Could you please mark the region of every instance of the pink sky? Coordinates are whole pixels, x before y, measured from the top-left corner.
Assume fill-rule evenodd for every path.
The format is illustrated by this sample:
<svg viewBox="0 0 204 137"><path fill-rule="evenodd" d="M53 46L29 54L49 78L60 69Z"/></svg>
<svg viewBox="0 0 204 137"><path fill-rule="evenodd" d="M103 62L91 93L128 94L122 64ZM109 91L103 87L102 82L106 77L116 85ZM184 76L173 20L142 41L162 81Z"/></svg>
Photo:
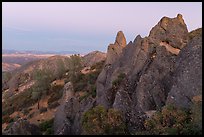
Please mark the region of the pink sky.
<svg viewBox="0 0 204 137"><path fill-rule="evenodd" d="M47 41L47 45L52 42L46 37L50 32L55 33L71 33L67 36L62 37L64 38L52 36L56 39L67 39L66 42L69 43L73 43L70 41L82 40L82 43L78 42L79 45L84 43L83 34L86 39L88 34L89 36L88 38L93 38L93 40L89 40L86 44L87 51L94 50L101 50L105 51L107 46L110 42L114 42L115 36L118 30L122 30L125 34L127 38L127 41L134 40L135 36L139 34L144 37L148 35L151 29L163 16L174 17L179 13L182 14L187 25L189 31L190 31L199 27L202 27L202 2L185 2L181 3L177 2L173 3L172 1L171 3L163 2L165 3L157 2L152 3L148 2L143 3L135 2L134 3L128 2L121 2L115 3L110 2L106 3L105 2L99 3L100 2L95 3L69 2L42 2L38 3L28 2L27 3L21 2L16 3L14 2L2 2L3 14L2 20L3 28L3 38L8 37L4 39L3 47L7 48L12 48L11 45L15 48L18 46L13 44L9 44L7 41L12 34L7 32L8 30L12 31L19 31L19 33L26 33L39 32L40 36L42 31L45 33L45 37L44 41ZM77 35L74 39L69 36L73 33L82 36L77 39ZM97 35L103 39L103 42L94 39ZM29 46L26 41L25 37L20 41L25 41L21 44L25 43L26 43L29 49ZM29 37L28 43L32 43L32 39ZM65 46L61 46L63 51ZM24 44L24 48L27 46ZM78 47L84 47L82 45ZM50 48L53 50L55 48Z"/></svg>

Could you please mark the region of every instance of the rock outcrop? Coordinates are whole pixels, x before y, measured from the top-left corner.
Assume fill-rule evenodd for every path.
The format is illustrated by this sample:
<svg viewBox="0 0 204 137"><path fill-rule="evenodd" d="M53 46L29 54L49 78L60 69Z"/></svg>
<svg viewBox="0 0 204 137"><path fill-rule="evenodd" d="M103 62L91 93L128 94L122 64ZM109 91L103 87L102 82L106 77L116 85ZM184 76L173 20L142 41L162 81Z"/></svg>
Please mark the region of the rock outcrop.
<svg viewBox="0 0 204 137"><path fill-rule="evenodd" d="M39 127L33 124L30 124L27 120L21 119L20 119L18 120L12 124L12 126L7 130L3 132L3 134L8 135L40 135L43 133L41 133L39 128L37 128Z"/></svg>
<svg viewBox="0 0 204 137"><path fill-rule="evenodd" d="M154 111L160 108L165 105L167 96L171 89L172 81L169 76L171 76L173 72L177 56L178 56L180 52L186 45L188 41L188 31L186 25L183 20L182 15L178 14L176 18L163 17L156 26L152 28L148 37L142 38L138 35L133 42L129 42L126 46L115 46L111 45L108 47L106 64L104 68L100 74L97 80L97 104L101 104L107 108L116 108L122 111L126 116L126 121L128 124L129 131L132 132L143 129L141 122L143 124L145 112L150 111ZM121 80L120 84L115 87L114 82L117 81L121 74L126 76ZM112 49L112 47L119 47L119 50Z"/></svg>
<svg viewBox="0 0 204 137"><path fill-rule="evenodd" d="M65 108L67 101L73 97L74 95L73 87L71 82L67 82L69 83L65 84L63 91L63 96L61 100L60 101L60 105L57 109L56 114L55 112L54 125L54 134L60 135L61 134L68 134L70 131L70 122L67 118L66 116L66 112Z"/></svg>
<svg viewBox="0 0 204 137"><path fill-rule="evenodd" d="M154 42L155 43L159 44L161 41L166 42L173 47L178 49L182 49L186 44L188 40L187 34L188 34L187 26L186 25L183 19L181 14L178 14L177 17L173 18L163 17L158 24L154 27L152 29L150 32L149 36Z"/></svg>
<svg viewBox="0 0 204 137"><path fill-rule="evenodd" d="M107 56L106 63L104 63L108 65L111 64L116 60L118 59L121 54L123 49L126 45L126 39L122 31L119 31L117 34L116 39L114 44L110 44L108 47Z"/></svg>
<svg viewBox="0 0 204 137"><path fill-rule="evenodd" d="M62 100L60 104L61 104L57 109L54 120L54 134L57 135L76 135L81 134L82 130L82 126L81 122L82 114L86 111L93 107L95 103L94 104L95 100L91 97L89 97L85 99L80 102L78 97L74 94L73 87L71 82L68 82L64 87Z"/></svg>

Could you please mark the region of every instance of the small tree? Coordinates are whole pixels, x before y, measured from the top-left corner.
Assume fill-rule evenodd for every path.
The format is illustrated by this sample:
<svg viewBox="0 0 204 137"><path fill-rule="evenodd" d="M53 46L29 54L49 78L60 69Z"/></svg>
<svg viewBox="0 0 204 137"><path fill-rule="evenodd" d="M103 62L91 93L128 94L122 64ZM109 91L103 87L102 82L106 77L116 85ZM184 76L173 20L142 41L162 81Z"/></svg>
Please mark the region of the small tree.
<svg viewBox="0 0 204 137"><path fill-rule="evenodd" d="M71 57L70 55L69 69L70 71L69 72L71 80L75 78L76 77L77 77L78 72L82 69L81 58L79 55L72 55Z"/></svg>
<svg viewBox="0 0 204 137"><path fill-rule="evenodd" d="M46 95L47 91L49 90L51 81L53 80L52 73L50 71L46 70L36 70L35 72L34 70L33 77L35 81L36 79L36 82L34 86L32 88L32 99L37 100L38 104L38 110L40 105L40 103L39 102L41 98L45 95Z"/></svg>
<svg viewBox="0 0 204 137"><path fill-rule="evenodd" d="M63 77L63 75L66 71L64 62L60 59L58 59L57 66L57 78L59 79Z"/></svg>

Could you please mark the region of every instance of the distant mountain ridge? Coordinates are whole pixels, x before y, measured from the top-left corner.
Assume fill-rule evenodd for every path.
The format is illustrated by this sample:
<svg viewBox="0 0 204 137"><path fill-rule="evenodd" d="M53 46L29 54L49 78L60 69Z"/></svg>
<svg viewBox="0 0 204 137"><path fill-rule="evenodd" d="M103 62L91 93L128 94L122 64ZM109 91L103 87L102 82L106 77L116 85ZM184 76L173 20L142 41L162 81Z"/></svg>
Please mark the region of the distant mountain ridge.
<svg viewBox="0 0 204 137"><path fill-rule="evenodd" d="M22 50L16 50L6 49L2 49L2 54L58 54L62 55L65 54L79 54L79 52L75 51L44 51L30 50L20 51Z"/></svg>

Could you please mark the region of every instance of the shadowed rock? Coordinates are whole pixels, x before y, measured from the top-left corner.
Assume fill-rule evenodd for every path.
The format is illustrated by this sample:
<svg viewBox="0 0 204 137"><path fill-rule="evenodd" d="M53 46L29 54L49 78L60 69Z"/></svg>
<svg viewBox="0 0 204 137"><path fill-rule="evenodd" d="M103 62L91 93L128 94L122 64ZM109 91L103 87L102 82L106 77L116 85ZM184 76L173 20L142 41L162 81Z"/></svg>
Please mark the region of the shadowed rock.
<svg viewBox="0 0 204 137"><path fill-rule="evenodd" d="M19 121L14 122L10 128L6 131L4 131L4 134L7 135L40 135L43 133L41 133L39 128L35 125L34 124L30 124L27 120L21 119L17 120Z"/></svg>
<svg viewBox="0 0 204 137"><path fill-rule="evenodd" d="M173 104L178 107L184 107L189 108L192 103L192 101L191 101L193 97L201 94L202 96L202 34L199 34L201 35L195 37L190 41L189 42L186 47L182 49L180 54L177 59L173 79L172 77L173 84L171 90L168 95L167 102L167 104Z"/></svg>

